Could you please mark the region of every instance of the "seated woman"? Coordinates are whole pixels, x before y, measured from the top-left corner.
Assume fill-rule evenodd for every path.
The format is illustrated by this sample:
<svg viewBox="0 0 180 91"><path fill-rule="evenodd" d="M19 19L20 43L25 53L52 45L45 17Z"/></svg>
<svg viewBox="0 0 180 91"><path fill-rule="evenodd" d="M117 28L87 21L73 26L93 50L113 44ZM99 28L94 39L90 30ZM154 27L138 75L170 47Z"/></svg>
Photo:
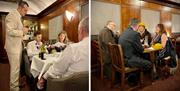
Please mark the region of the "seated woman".
<svg viewBox="0 0 180 91"><path fill-rule="evenodd" d="M38 31L34 33L34 40L28 43L27 46L27 52L30 59L31 60L33 59L31 58L35 55L38 55L40 51L40 46L44 43L41 42L42 38L42 36L41 32Z"/></svg>
<svg viewBox="0 0 180 91"><path fill-rule="evenodd" d="M143 46L147 46L147 48L150 44L152 39L151 36L151 35L147 30L144 23L142 21L140 24L139 22L138 31L140 34L140 36L141 42Z"/></svg>
<svg viewBox="0 0 180 91"><path fill-rule="evenodd" d="M58 42L53 45L54 47L58 47L63 46L63 47L68 44L68 40L69 42L68 37L66 31L61 31L58 35Z"/></svg>
<svg viewBox="0 0 180 91"><path fill-rule="evenodd" d="M54 44L49 48L52 48L50 49L55 48L57 52L61 52L60 51L65 49L68 44L70 44L66 31L61 31L58 35L58 42Z"/></svg>
<svg viewBox="0 0 180 91"><path fill-rule="evenodd" d="M176 53L174 47L170 38L168 38L168 36L166 34L165 28L163 24L159 24L156 26L156 30L155 32L156 34L152 41L152 45L158 43L160 43L162 45L163 49L160 51L159 52L158 57L157 55L158 64L160 64L160 60L161 60L166 57L170 56L172 59L172 61L170 61L169 66L169 67L173 68L176 67L177 63L176 62Z"/></svg>

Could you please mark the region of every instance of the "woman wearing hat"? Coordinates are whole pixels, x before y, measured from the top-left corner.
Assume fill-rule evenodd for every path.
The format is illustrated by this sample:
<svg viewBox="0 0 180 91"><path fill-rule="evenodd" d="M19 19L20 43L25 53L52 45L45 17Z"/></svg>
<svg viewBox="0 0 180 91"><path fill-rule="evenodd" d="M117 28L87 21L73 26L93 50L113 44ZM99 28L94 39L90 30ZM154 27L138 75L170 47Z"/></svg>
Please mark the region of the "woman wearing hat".
<svg viewBox="0 0 180 91"><path fill-rule="evenodd" d="M152 40L151 35L147 30L144 23L142 22L141 21L138 25L138 31L140 34L140 36L141 42L143 46L147 46L148 47L150 45L151 41Z"/></svg>

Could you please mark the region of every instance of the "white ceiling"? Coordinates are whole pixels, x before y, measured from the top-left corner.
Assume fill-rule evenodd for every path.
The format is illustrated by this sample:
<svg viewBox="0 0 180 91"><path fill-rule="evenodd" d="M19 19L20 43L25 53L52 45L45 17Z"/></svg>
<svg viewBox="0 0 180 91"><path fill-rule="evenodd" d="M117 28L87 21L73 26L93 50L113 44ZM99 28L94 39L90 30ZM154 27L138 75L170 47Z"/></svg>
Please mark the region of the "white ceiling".
<svg viewBox="0 0 180 91"><path fill-rule="evenodd" d="M57 0L25 0L23 1L27 1L27 2L29 5L29 9L28 14L33 15L37 15L38 14L52 4ZM13 2L6 2L6 0L2 1L4 0L1 0L0 3L0 12L9 12L17 8L17 3Z"/></svg>

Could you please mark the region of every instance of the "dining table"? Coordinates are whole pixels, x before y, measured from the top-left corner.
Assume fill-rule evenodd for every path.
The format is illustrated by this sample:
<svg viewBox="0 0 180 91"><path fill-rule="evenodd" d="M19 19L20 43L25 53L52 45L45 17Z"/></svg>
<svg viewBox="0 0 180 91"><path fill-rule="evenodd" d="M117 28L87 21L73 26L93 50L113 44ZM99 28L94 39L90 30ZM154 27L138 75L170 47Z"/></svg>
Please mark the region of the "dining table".
<svg viewBox="0 0 180 91"><path fill-rule="evenodd" d="M38 56L40 55L37 55L33 56L31 65L30 70L30 71L34 78L38 77L38 79L40 79L44 73L48 70L51 65L57 61L58 61L62 54L62 52L55 52L57 53L49 54L44 54L44 59L42 59Z"/></svg>
<svg viewBox="0 0 180 91"><path fill-rule="evenodd" d="M144 52L142 52L150 55L150 60L152 63L152 78L154 74L157 74L156 69L156 65L155 64L157 60L156 57L158 56L156 55L160 50L161 52L162 48L154 49L156 48L150 47L148 48L144 48Z"/></svg>

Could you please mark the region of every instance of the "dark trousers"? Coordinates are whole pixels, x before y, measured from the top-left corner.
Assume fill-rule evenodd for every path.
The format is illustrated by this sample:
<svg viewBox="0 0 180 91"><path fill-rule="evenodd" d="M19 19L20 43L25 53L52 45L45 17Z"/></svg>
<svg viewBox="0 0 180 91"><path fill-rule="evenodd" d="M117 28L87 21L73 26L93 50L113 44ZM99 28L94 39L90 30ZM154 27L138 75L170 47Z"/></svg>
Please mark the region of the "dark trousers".
<svg viewBox="0 0 180 91"><path fill-rule="evenodd" d="M149 61L145 59L135 56L134 56L129 59L127 59L126 64L127 66L132 67L138 68L144 70L145 71L149 70L152 66L152 63Z"/></svg>

